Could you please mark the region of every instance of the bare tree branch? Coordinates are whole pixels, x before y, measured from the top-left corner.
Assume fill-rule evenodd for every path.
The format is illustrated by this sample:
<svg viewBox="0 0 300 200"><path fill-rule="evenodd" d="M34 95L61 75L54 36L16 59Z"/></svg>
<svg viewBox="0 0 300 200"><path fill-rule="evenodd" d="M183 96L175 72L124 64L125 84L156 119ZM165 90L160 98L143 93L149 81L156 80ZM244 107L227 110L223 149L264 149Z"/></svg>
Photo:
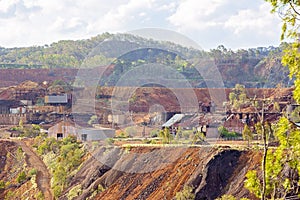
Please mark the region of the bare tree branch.
<svg viewBox="0 0 300 200"><path fill-rule="evenodd" d="M295 8L292 2L289 2L290 5L294 12L298 15L300 15L300 14Z"/></svg>

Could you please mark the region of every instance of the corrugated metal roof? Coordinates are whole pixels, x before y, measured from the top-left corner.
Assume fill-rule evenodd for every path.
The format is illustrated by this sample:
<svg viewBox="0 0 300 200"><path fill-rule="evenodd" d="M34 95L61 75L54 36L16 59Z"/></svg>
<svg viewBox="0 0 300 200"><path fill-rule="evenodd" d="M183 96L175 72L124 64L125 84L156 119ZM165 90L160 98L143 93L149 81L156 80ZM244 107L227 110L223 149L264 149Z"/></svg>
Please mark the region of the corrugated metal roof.
<svg viewBox="0 0 300 200"><path fill-rule="evenodd" d="M50 96L45 96L45 103L68 103L68 99L67 94L65 94L63 95L52 96L52 95Z"/></svg>
<svg viewBox="0 0 300 200"><path fill-rule="evenodd" d="M176 114L171 118L167 121L167 122L162 125L162 127L169 127L180 121L184 116L184 114Z"/></svg>

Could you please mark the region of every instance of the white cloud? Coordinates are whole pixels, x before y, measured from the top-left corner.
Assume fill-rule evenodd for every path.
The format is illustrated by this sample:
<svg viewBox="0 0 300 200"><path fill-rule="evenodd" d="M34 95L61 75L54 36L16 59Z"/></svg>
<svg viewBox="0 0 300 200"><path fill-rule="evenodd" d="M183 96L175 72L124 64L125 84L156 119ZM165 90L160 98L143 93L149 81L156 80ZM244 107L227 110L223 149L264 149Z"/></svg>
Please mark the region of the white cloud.
<svg viewBox="0 0 300 200"><path fill-rule="evenodd" d="M10 8L13 6L15 6L18 1L19 0L1 0L0 3L0 11L3 12L7 12L9 9Z"/></svg>
<svg viewBox="0 0 300 200"><path fill-rule="evenodd" d="M167 19L176 30L191 37L196 37L196 39L203 48L215 48L219 44L225 44L232 48L245 47L260 45L275 45L279 43L280 28L280 21L276 15L270 13L271 8L266 2L243 0L236 1L222 0L205 0L201 1L193 0L185 0L178 4L175 12L170 16Z"/></svg>
<svg viewBox="0 0 300 200"><path fill-rule="evenodd" d="M63 39L72 39L87 38L105 32L125 32L137 29L150 27L163 28L181 32L202 44L204 48L212 48L219 44L238 45L246 42L256 44L263 40L271 43L275 41L274 38L279 38L278 21L269 12L269 7L261 0L240 0L236 1L228 0L138 0L112 0L110 1L100 0L11 0L0 0L0 46L10 47L17 46L39 45L48 44ZM249 35L256 36L249 39ZM269 36L267 41L265 35ZM258 33L261 37L257 37Z"/></svg>
<svg viewBox="0 0 300 200"><path fill-rule="evenodd" d="M264 3L256 10L246 9L238 11L239 12L235 15L231 16L224 24L225 28L228 28L232 30L234 34L241 34L244 32L252 31L257 33L260 34L266 35L266 34L270 36L274 35L274 28L279 30L279 22L278 18L270 13L271 8L268 3Z"/></svg>
<svg viewBox="0 0 300 200"><path fill-rule="evenodd" d="M177 8L176 12L168 18L168 21L172 24L177 27L181 30L202 30L208 27L214 26L219 24L219 23L213 16L218 8L222 5L226 3L226 0L201 0L203 1L195 0L186 0L181 3Z"/></svg>
<svg viewBox="0 0 300 200"><path fill-rule="evenodd" d="M151 8L152 2L151 0L131 0L127 3L122 4L115 8L113 8L107 12L104 16L100 17L94 21L95 22L89 24L87 31L91 34L96 34L100 32L109 31L126 31L126 25L127 25L133 20L138 17L145 17L147 13L142 10L146 10ZM143 13L142 15L140 14Z"/></svg>
<svg viewBox="0 0 300 200"><path fill-rule="evenodd" d="M157 11L174 11L174 9L175 9L177 5L176 6L176 2L173 2L164 4L161 5L159 4L155 6Z"/></svg>

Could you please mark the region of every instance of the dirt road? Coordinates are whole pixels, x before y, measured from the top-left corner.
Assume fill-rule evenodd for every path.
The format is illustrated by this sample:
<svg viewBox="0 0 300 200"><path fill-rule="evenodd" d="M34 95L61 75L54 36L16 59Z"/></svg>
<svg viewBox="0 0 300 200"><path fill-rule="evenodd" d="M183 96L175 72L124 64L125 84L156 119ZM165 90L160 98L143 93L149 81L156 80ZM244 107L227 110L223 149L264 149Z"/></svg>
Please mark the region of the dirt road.
<svg viewBox="0 0 300 200"><path fill-rule="evenodd" d="M31 148L27 146L25 142L21 140L12 140L15 142L21 147L26 154L26 160L29 166L36 169L38 171L37 174L37 183L38 187L43 193L46 200L49 200L54 199L50 189L50 181L51 177L46 166L42 160L40 158Z"/></svg>

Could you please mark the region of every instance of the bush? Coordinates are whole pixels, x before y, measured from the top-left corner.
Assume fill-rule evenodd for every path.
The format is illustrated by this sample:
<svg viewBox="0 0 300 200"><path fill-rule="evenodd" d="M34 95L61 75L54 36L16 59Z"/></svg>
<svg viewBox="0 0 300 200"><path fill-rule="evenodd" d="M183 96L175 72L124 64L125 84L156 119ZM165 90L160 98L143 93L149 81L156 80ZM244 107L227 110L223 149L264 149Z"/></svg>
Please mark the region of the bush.
<svg viewBox="0 0 300 200"><path fill-rule="evenodd" d="M24 182L27 178L26 174L23 170L21 173L20 172L17 178L17 182L20 183Z"/></svg>
<svg viewBox="0 0 300 200"><path fill-rule="evenodd" d="M5 196L5 200L9 200L14 199L13 196L14 198L14 193L12 191L8 191L6 195Z"/></svg>
<svg viewBox="0 0 300 200"><path fill-rule="evenodd" d="M37 170L34 168L29 171L29 175L32 176L37 174Z"/></svg>
<svg viewBox="0 0 300 200"><path fill-rule="evenodd" d="M193 130L192 130L183 130L182 133L184 139L187 140L192 138L190 137L194 135L193 131L194 132Z"/></svg>
<svg viewBox="0 0 300 200"><path fill-rule="evenodd" d="M55 198L59 197L60 193L61 195L62 190L61 186L58 185L53 188L54 197L57 197Z"/></svg>
<svg viewBox="0 0 300 200"><path fill-rule="evenodd" d="M144 144L150 144L151 142L151 140L145 139L143 139L142 142Z"/></svg>
<svg viewBox="0 0 300 200"><path fill-rule="evenodd" d="M48 143L46 142L48 141L44 141L43 143L38 146L37 151L39 155L43 155L49 152L50 151L50 147Z"/></svg>
<svg viewBox="0 0 300 200"><path fill-rule="evenodd" d="M76 137L74 136L67 136L69 137L63 138L62 142L64 145L69 144L76 143L77 141Z"/></svg>
<svg viewBox="0 0 300 200"><path fill-rule="evenodd" d="M45 199L44 195L40 190L35 196L36 199L40 200L44 200Z"/></svg>
<svg viewBox="0 0 300 200"><path fill-rule="evenodd" d="M156 130L152 130L150 133L150 137L155 138L153 137L158 137L159 131L160 130L154 129Z"/></svg>
<svg viewBox="0 0 300 200"><path fill-rule="evenodd" d="M136 127L132 126L130 127L125 128L125 131L128 136L135 136L137 133Z"/></svg>
<svg viewBox="0 0 300 200"><path fill-rule="evenodd" d="M239 134L235 132L231 132L227 130L224 126L220 126L218 129L218 131L220 135L220 137L225 138L234 138L239 137Z"/></svg>
<svg viewBox="0 0 300 200"><path fill-rule="evenodd" d="M68 196L68 200L70 200L74 199L74 198L79 196L82 192L81 186L80 184L75 186L68 192L67 198Z"/></svg>
<svg viewBox="0 0 300 200"><path fill-rule="evenodd" d="M112 138L106 138L105 141L107 145L112 145L114 143L114 139Z"/></svg>
<svg viewBox="0 0 300 200"><path fill-rule="evenodd" d="M157 144L157 141L155 140L150 140L150 144Z"/></svg>
<svg viewBox="0 0 300 200"><path fill-rule="evenodd" d="M193 188L189 186L184 186L183 190L179 192L176 193L176 200L191 200L195 199L195 194L193 192Z"/></svg>
<svg viewBox="0 0 300 200"><path fill-rule="evenodd" d="M4 189L5 187L5 182L2 180L0 180L0 189Z"/></svg>
<svg viewBox="0 0 300 200"><path fill-rule="evenodd" d="M123 132L122 132L116 137L121 138L128 138L129 136L127 133Z"/></svg>

